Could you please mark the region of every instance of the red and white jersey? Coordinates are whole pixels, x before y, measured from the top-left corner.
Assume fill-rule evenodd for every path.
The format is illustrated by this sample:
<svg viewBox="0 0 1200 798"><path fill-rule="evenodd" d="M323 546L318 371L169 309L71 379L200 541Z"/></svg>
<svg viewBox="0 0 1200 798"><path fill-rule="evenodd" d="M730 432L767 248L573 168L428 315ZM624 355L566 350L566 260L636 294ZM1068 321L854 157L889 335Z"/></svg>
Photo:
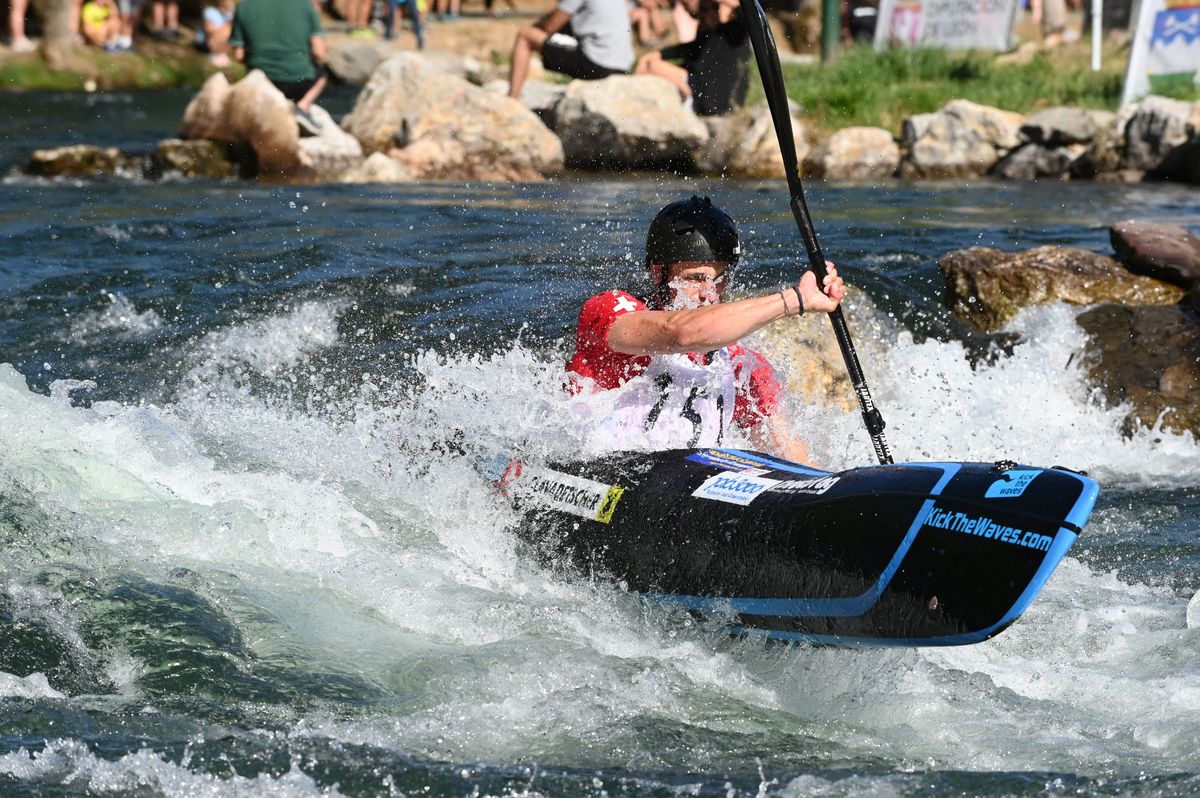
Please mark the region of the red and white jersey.
<svg viewBox="0 0 1200 798"><path fill-rule="evenodd" d="M595 295L584 304L578 321L576 350L568 366L570 391L577 393L593 390L620 390L612 413L600 424L600 443L623 449L632 445L651 448L709 447L722 445L732 423L748 429L776 411L781 389L772 369L762 356L735 343L711 353L636 356L617 352L608 345L608 333L614 321L623 314L648 310L644 303L627 292L615 290Z"/></svg>

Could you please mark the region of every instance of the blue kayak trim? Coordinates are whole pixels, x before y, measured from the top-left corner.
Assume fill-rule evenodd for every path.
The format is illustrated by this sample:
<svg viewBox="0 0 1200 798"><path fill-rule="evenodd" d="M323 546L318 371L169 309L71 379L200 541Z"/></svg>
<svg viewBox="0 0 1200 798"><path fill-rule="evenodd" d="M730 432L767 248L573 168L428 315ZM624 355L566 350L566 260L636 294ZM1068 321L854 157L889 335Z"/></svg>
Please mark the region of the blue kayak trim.
<svg viewBox="0 0 1200 798"><path fill-rule="evenodd" d="M858 617L870 611L878 601L899 568L935 504L935 499L962 467L956 463L921 463L920 467L939 468L944 472L929 494L891 559L873 585L866 591L858 596L843 598L817 598L811 599L791 598L781 599L726 597L711 597L670 594L644 594L648 600L669 602L681 605L688 609L708 614L731 611L739 615L753 615L783 617ZM738 457L752 457L744 453L737 452Z"/></svg>
<svg viewBox="0 0 1200 798"><path fill-rule="evenodd" d="M642 594L649 601L670 603L707 614L731 613L735 614L782 617L846 617L863 615L875 605L895 574L935 504L935 499L961 468L956 463L913 463L904 465L939 468L944 472L930 493L891 560L874 585L860 596L836 599L772 599L688 596L671 594ZM1075 531L1060 526L1038 569L1018 598L1001 619L987 628L963 634L921 638L870 638L815 634L739 626L729 628L733 633L776 641L860 647L929 646L951 646L977 643L989 638L1008 626L1028 609L1077 538ZM1083 483L1081 494L1062 521L1081 529L1087 522L1099 493L1099 485L1093 480L1075 472L1059 469L1059 473L1071 476ZM802 473L827 473L781 467L768 458L735 450L728 450L740 458L757 460L765 466Z"/></svg>
<svg viewBox="0 0 1200 798"><path fill-rule="evenodd" d="M727 454L741 460L745 460L774 470L811 476L830 475L832 472L801 466L787 461L779 461L760 454L734 449L722 449L718 448L694 453L688 456L687 459L719 467L717 462L707 462L704 456L705 452L709 451L714 453L713 461L719 460L720 455Z"/></svg>

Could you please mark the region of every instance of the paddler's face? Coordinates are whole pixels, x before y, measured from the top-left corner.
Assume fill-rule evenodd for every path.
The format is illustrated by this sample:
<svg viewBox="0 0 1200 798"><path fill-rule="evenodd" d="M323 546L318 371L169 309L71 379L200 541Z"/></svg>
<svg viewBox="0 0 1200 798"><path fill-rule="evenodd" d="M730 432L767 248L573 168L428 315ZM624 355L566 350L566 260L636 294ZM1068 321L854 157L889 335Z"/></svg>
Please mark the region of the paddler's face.
<svg viewBox="0 0 1200 798"><path fill-rule="evenodd" d="M698 261L694 262L678 262L668 266L667 283L670 293L672 307L680 308L704 306L720 302L727 284L728 263L721 261Z"/></svg>

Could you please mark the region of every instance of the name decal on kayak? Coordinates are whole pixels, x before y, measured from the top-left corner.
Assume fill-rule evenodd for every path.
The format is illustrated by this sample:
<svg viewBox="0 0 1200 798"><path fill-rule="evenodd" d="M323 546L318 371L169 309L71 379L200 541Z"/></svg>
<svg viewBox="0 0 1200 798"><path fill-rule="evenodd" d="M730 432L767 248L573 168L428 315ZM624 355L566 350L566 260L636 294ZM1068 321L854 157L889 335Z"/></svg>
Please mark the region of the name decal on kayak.
<svg viewBox="0 0 1200 798"><path fill-rule="evenodd" d="M1011 470L1004 473L1001 477L990 485L985 494L985 498L1015 498L1020 497L1031 482L1042 472L1038 470Z"/></svg>
<svg viewBox="0 0 1200 798"><path fill-rule="evenodd" d="M840 481L840 477L833 476L810 479L782 481L770 489L774 492L807 495L822 495L830 489Z"/></svg>
<svg viewBox="0 0 1200 798"><path fill-rule="evenodd" d="M960 512L944 510L934 505L923 526L978 536L1041 551L1048 551L1053 541L1051 537L1013 527L998 524L986 516L973 516Z"/></svg>
<svg viewBox="0 0 1200 798"><path fill-rule="evenodd" d="M743 472L726 471L709 478L694 491L692 496L702 498L745 506L749 504L762 493L778 484L779 480L765 478L760 476Z"/></svg>
<svg viewBox="0 0 1200 798"><path fill-rule="evenodd" d="M518 467L516 476L507 482L518 497L580 517L606 524L610 523L624 488L546 469L523 465Z"/></svg>
<svg viewBox="0 0 1200 798"><path fill-rule="evenodd" d="M763 464L759 461L739 456L731 452L716 450L704 450L688 455L685 459L706 465L723 468L728 470L745 471L761 469Z"/></svg>

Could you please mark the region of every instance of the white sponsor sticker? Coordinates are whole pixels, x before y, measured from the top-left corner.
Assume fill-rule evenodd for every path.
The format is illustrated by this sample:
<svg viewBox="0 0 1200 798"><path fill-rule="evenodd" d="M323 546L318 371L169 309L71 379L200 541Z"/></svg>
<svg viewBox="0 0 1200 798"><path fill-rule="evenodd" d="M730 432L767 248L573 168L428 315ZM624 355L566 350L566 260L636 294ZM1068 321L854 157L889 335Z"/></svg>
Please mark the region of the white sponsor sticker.
<svg viewBox="0 0 1200 798"><path fill-rule="evenodd" d="M809 495L822 495L840 481L838 476L826 476L817 478L797 480L786 480L770 489L775 492Z"/></svg>
<svg viewBox="0 0 1200 798"><path fill-rule="evenodd" d="M779 480L771 479L743 472L725 471L708 479L693 492L692 496L745 506L750 504L760 494L778 484Z"/></svg>
<svg viewBox="0 0 1200 798"><path fill-rule="evenodd" d="M611 520L612 512L623 491L617 487L584 478L523 464L516 477L508 484L519 498L581 517L607 523Z"/></svg>

